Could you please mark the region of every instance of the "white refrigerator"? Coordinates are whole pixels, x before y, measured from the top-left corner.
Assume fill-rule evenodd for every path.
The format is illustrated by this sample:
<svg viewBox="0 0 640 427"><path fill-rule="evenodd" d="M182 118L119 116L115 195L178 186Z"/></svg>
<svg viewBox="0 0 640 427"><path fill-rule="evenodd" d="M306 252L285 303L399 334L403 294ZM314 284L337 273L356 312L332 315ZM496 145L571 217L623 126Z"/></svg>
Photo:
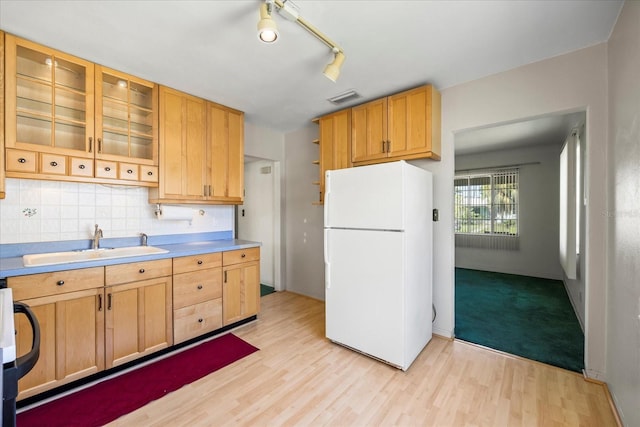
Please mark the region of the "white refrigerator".
<svg viewBox="0 0 640 427"><path fill-rule="evenodd" d="M325 296L326 308L326 337L333 341L406 371L432 337L432 174L427 171L402 161L325 172L325 188L324 223Z"/></svg>

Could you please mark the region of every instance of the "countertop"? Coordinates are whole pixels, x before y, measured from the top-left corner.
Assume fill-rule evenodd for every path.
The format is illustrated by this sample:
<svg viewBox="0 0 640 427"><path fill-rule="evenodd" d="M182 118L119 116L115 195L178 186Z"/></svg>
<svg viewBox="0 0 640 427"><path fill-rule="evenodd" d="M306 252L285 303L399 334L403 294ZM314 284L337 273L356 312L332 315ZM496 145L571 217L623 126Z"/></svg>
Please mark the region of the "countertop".
<svg viewBox="0 0 640 427"><path fill-rule="evenodd" d="M2 245L0 251L0 278L4 278L39 273L62 271L93 267L180 257L194 255L227 251L255 247L259 247L261 243L247 240L233 239L230 232L218 232L168 236L149 236L147 244L169 251L165 253L110 259L102 259L87 261L71 262L62 264L24 267L22 255L29 253L41 253L82 249L87 249L87 241L59 242L50 242L34 244L12 245ZM103 247L113 247L134 246L139 244L140 238L122 238L120 239L103 239ZM35 247L39 249L29 249Z"/></svg>

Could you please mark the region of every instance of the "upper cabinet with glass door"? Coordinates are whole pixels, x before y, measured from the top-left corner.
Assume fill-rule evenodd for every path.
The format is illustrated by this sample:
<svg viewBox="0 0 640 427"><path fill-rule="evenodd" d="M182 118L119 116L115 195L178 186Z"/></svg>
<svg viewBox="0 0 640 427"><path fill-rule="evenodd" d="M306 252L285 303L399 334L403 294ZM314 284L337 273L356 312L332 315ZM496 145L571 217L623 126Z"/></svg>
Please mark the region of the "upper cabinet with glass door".
<svg viewBox="0 0 640 427"><path fill-rule="evenodd" d="M142 164L157 165L157 140L158 118L157 114L158 92L156 84L116 71L96 65L96 135L97 139L96 158L111 160L123 160Z"/></svg>
<svg viewBox="0 0 640 427"><path fill-rule="evenodd" d="M34 149L40 152L51 153L64 153L81 157L92 157L94 114L93 107L94 65L87 61L8 35L6 39L6 148Z"/></svg>

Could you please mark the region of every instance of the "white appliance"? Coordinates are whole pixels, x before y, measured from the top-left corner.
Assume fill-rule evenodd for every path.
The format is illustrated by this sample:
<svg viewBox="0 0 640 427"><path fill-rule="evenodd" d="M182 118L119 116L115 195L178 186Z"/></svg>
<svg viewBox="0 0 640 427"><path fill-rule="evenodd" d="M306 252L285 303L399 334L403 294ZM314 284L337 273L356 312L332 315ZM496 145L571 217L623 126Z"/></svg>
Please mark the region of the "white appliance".
<svg viewBox="0 0 640 427"><path fill-rule="evenodd" d="M326 335L330 340L361 352L404 370L408 368L432 337L432 173L401 161L326 172L324 215L325 298L326 308Z"/></svg>

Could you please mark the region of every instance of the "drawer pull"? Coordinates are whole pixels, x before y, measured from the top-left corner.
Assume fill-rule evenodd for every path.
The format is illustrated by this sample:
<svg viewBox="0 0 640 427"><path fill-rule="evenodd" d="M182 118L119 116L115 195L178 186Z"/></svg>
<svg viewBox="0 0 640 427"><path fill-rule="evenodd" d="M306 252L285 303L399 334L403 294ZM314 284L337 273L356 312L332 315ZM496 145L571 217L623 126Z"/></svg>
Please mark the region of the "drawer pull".
<svg viewBox="0 0 640 427"><path fill-rule="evenodd" d="M26 163L26 159L24 158L19 158L18 161L20 163Z"/></svg>
<svg viewBox="0 0 640 427"><path fill-rule="evenodd" d="M246 254L244 253L242 253L241 258L245 258L246 256Z"/></svg>
<svg viewBox="0 0 640 427"><path fill-rule="evenodd" d="M56 283L58 287L59 286L65 285L63 284L65 283L64 280L60 280Z"/></svg>
<svg viewBox="0 0 640 427"><path fill-rule="evenodd" d="M127 172L128 174L132 174L133 172L133 170L132 169L128 169Z"/></svg>
<svg viewBox="0 0 640 427"><path fill-rule="evenodd" d="M57 162L53 161L51 163L50 161L50 165L53 167L55 167L59 164Z"/></svg>
<svg viewBox="0 0 640 427"><path fill-rule="evenodd" d="M203 261L202 260L198 260L197 263L198 265L202 265L203 263Z"/></svg>
<svg viewBox="0 0 640 427"><path fill-rule="evenodd" d="M150 171L146 173L149 175L147 176L152 176L153 174L154 173Z"/></svg>
<svg viewBox="0 0 640 427"><path fill-rule="evenodd" d="M198 320L199 323L202 323L203 321L202 317L201 319L200 317Z"/></svg>
<svg viewBox="0 0 640 427"><path fill-rule="evenodd" d="M203 284L202 286L201 284L197 286L197 289L200 290L203 288Z"/></svg>
<svg viewBox="0 0 640 427"><path fill-rule="evenodd" d="M85 169L85 165L83 164L81 164L77 167L79 167L79 169Z"/></svg>
<svg viewBox="0 0 640 427"><path fill-rule="evenodd" d="M141 268L139 271L140 274L141 272L141 274L145 272L145 269Z"/></svg>
<svg viewBox="0 0 640 427"><path fill-rule="evenodd" d="M111 169L110 167L105 167L105 171L109 172Z"/></svg>

